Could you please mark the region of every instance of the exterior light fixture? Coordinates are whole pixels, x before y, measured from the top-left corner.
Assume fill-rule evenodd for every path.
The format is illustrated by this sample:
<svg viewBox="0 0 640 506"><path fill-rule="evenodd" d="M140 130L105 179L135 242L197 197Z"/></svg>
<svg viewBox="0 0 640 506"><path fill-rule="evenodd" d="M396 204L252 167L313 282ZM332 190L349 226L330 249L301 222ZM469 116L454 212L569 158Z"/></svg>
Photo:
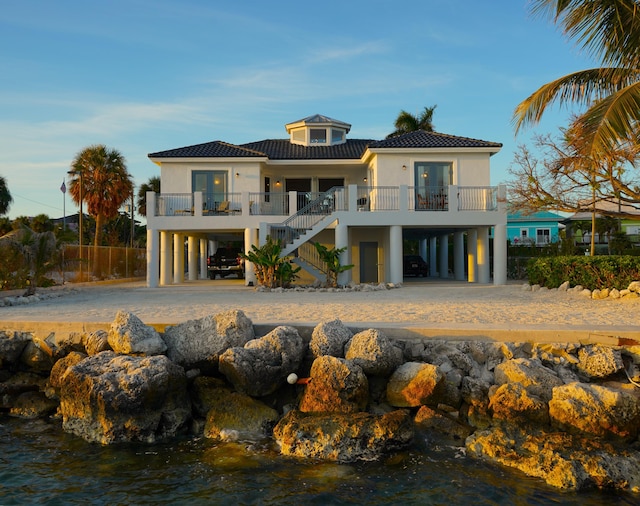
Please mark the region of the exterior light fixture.
<svg viewBox="0 0 640 506"><path fill-rule="evenodd" d="M405 165L403 165L402 168L403 171L406 171L407 170L407 166Z"/></svg>
<svg viewBox="0 0 640 506"><path fill-rule="evenodd" d="M364 177L363 180L363 182L367 182L367 177Z"/></svg>
<svg viewBox="0 0 640 506"><path fill-rule="evenodd" d="M236 172L235 175L236 179L237 178L240 176L239 172Z"/></svg>
<svg viewBox="0 0 640 506"><path fill-rule="evenodd" d="M280 180L277 180L276 182L276 186L280 186L281 183Z"/></svg>

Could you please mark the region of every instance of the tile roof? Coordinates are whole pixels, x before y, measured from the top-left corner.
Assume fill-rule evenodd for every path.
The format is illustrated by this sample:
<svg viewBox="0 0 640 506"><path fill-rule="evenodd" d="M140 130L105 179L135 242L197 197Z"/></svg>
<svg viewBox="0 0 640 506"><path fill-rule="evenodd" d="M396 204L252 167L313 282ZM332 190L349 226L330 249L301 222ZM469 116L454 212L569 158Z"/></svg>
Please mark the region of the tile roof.
<svg viewBox="0 0 640 506"><path fill-rule="evenodd" d="M500 148L503 144L462 137L421 130L382 140L358 139L348 139L345 143L331 146L304 146L291 143L289 139L270 139L238 145L217 141L152 153L147 156L151 158L204 158L227 157L266 157L272 160L311 160L334 159L360 159L367 148L381 149L388 148L403 148L407 149L430 148L476 148L483 147Z"/></svg>

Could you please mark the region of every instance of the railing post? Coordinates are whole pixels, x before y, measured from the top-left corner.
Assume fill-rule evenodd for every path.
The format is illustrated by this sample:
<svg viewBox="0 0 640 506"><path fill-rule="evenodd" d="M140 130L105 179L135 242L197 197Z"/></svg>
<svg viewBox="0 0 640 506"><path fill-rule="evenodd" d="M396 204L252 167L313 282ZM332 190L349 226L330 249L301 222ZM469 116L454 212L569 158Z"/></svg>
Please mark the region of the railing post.
<svg viewBox="0 0 640 506"><path fill-rule="evenodd" d="M146 194L147 217L153 216L152 217L158 216L158 211L156 207L156 193L152 191L148 191Z"/></svg>
<svg viewBox="0 0 640 506"><path fill-rule="evenodd" d="M459 204L458 200L459 194L459 187L456 185L449 185L448 188L448 212L459 212Z"/></svg>
<svg viewBox="0 0 640 506"><path fill-rule="evenodd" d="M193 203L194 207L193 212L193 216L196 216L201 217L203 214L203 192L194 192L194 201Z"/></svg>
<svg viewBox="0 0 640 506"><path fill-rule="evenodd" d="M245 191L241 193L241 212L243 216L247 216L251 214L250 203L250 195L248 191Z"/></svg>
<svg viewBox="0 0 640 506"><path fill-rule="evenodd" d="M408 211L409 207L408 185L400 185L399 190L399 196L398 209L400 212L404 212Z"/></svg>
<svg viewBox="0 0 640 506"><path fill-rule="evenodd" d="M297 191L290 191L288 192L289 200L289 216L291 216L297 213L298 209L297 208Z"/></svg>
<svg viewBox="0 0 640 506"><path fill-rule="evenodd" d="M354 184L350 184L348 187L348 212L356 212L357 210L358 188L358 186Z"/></svg>

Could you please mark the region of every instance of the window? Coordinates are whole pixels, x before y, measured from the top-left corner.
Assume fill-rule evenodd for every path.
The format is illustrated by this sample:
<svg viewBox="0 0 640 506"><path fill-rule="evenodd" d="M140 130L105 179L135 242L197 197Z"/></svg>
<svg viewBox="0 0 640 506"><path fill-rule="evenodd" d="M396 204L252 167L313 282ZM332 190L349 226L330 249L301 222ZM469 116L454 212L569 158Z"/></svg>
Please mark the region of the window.
<svg viewBox="0 0 640 506"><path fill-rule="evenodd" d="M327 142L326 129L309 129L310 137L310 144L326 144Z"/></svg>
<svg viewBox="0 0 640 506"><path fill-rule="evenodd" d="M550 242L550 229L537 229L536 232L536 244L540 245L543 244L549 244Z"/></svg>
<svg viewBox="0 0 640 506"><path fill-rule="evenodd" d="M227 191L227 181L228 175L227 171L192 171L192 188L194 192L203 192L203 202L205 209L211 210L216 209L219 204L223 201L228 200Z"/></svg>
<svg viewBox="0 0 640 506"><path fill-rule="evenodd" d="M524 239L526 239L528 236L528 229L521 229L520 232L520 237Z"/></svg>
<svg viewBox="0 0 640 506"><path fill-rule="evenodd" d="M342 142L344 138L344 130L332 129L332 144L337 144Z"/></svg>

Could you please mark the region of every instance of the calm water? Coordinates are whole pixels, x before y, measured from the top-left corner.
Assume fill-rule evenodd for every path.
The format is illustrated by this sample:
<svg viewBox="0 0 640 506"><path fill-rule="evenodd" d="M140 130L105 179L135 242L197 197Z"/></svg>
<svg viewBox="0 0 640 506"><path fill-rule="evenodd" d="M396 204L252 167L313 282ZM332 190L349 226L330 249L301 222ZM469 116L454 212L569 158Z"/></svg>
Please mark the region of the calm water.
<svg viewBox="0 0 640 506"><path fill-rule="evenodd" d="M567 493L548 487L537 480L465 457L462 449L431 440L426 433L420 436L414 449L394 456L383 462L344 465L308 463L280 457L269 444L221 444L203 439L188 439L153 445L95 445L64 433L57 427L41 421L28 422L2 417L0 421L0 505L44 504L49 505L91 504L128 505L186 504L289 505L365 504L369 505L398 504L540 505L555 504L586 506L600 504L639 504L640 496L598 492Z"/></svg>

